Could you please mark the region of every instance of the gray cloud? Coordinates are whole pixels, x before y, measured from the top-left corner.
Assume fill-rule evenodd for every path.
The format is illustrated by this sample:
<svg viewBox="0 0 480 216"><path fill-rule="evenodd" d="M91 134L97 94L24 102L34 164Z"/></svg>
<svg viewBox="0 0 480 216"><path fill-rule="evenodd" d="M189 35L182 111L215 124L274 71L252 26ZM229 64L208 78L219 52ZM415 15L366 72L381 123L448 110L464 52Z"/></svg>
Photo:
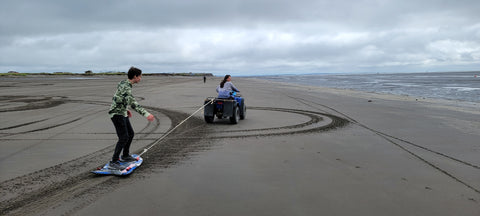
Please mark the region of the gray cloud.
<svg viewBox="0 0 480 216"><path fill-rule="evenodd" d="M404 72L427 71L477 70L480 59L480 30L479 1L373 1L368 0L354 1L303 1L246 0L230 1L215 0L197 1L60 1L17 1L5 0L0 3L0 71L12 70L29 72L56 71L82 72L86 70L102 71L117 70L123 71L131 65L135 65L149 72L201 72L250 74L337 72Z"/></svg>

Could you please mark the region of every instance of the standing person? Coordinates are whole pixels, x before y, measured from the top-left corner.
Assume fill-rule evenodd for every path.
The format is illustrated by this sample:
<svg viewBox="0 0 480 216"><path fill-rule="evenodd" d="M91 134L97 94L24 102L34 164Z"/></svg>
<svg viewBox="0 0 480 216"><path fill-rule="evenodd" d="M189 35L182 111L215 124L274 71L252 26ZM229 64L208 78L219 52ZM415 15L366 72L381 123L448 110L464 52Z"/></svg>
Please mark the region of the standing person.
<svg viewBox="0 0 480 216"><path fill-rule="evenodd" d="M132 88L133 84L140 83L142 76L142 71L136 67L131 67L128 72L128 79L119 82L117 89L113 97L113 101L109 110L109 114L114 125L118 138L114 153L110 165L112 168L119 169L124 168L120 165L119 160L127 162L135 161L136 159L132 157L129 153L130 146L134 136L134 132L129 120L132 115L127 106L129 106L140 114L146 117L148 121L154 121L154 116L147 111L141 106L136 101L132 94ZM120 153L123 151L122 157L120 159Z"/></svg>
<svg viewBox="0 0 480 216"><path fill-rule="evenodd" d="M206 82L206 76L204 74L203 78L205 84Z"/></svg>
<svg viewBox="0 0 480 216"><path fill-rule="evenodd" d="M217 86L216 90L218 94L218 98L227 98L231 97L231 95L232 91L239 92L240 92L234 85L231 81L231 76L229 75L225 75L224 79L221 82L219 86Z"/></svg>

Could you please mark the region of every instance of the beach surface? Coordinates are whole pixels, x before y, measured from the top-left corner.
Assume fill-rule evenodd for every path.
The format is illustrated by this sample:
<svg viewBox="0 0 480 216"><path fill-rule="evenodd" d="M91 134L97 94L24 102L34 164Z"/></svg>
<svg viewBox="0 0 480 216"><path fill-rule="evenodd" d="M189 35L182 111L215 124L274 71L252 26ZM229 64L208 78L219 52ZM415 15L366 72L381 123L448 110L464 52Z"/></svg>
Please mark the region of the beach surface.
<svg viewBox="0 0 480 216"><path fill-rule="evenodd" d="M119 76L91 77L94 78L29 76L20 78L0 78L0 215L281 215L465 215L480 216L480 107L477 103L428 99L279 83L249 78L233 78L233 82L246 99L247 111L246 119L233 126L226 118L207 125L203 119L203 110L197 113L143 155L144 164L127 177L98 176L89 172L106 163L111 157L117 139L113 125L107 113L118 82L127 77ZM202 106L205 98L216 95L215 88L222 78L210 77L205 84L202 77L175 77L143 76L142 82L133 86L133 94L139 103L157 118L153 123L134 111L131 120L136 133L130 152L139 153Z"/></svg>

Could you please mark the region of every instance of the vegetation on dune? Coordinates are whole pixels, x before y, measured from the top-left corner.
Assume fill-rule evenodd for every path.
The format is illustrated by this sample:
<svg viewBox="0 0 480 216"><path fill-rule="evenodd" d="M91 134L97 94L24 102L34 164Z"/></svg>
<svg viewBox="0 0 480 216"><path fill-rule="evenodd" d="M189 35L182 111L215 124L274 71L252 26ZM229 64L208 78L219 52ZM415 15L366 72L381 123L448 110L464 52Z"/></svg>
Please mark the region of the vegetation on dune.
<svg viewBox="0 0 480 216"><path fill-rule="evenodd" d="M90 70L88 70L83 73L61 72L57 72L49 73L51 72L31 73L21 73L14 71L10 71L6 73L0 73L0 76L18 76L39 75L52 76L56 75L65 76L63 75L74 76L106 76L121 75L125 75L128 73L124 72L101 72L95 73ZM211 73L195 73L190 72L186 73L145 73L142 75L147 76L213 76L213 74Z"/></svg>

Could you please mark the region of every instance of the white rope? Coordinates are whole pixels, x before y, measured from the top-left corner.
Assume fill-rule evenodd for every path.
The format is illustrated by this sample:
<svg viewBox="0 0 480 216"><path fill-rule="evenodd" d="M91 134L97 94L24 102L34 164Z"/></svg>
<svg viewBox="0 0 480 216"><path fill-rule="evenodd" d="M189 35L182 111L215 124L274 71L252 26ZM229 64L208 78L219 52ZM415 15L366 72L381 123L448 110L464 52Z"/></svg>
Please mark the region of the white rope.
<svg viewBox="0 0 480 216"><path fill-rule="evenodd" d="M182 124L185 122L194 115L201 110L206 106L212 103L214 103L213 102L215 98L212 98L209 102L205 104L189 116L178 124L178 125L173 128L166 133L161 137L158 139L154 141L154 143L147 148L144 149L142 153L139 154L139 156L141 156L149 150L154 146L156 145L166 137L177 128Z"/></svg>

